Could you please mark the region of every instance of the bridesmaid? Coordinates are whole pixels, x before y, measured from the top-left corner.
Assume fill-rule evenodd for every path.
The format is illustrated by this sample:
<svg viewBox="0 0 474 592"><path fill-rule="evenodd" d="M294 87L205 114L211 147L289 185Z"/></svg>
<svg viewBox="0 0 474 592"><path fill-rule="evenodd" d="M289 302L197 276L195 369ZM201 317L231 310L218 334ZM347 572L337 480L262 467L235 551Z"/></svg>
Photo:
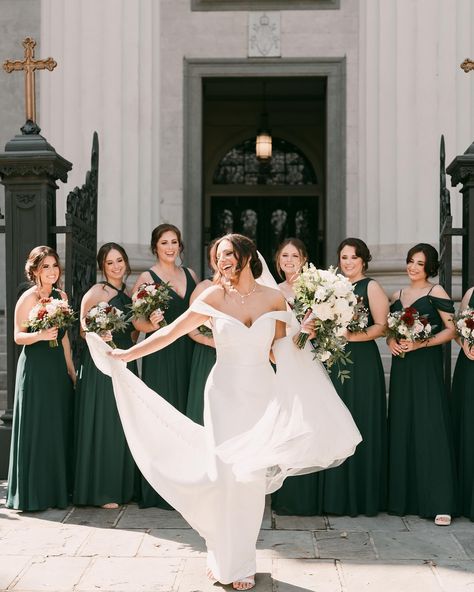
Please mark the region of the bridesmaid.
<svg viewBox="0 0 474 592"><path fill-rule="evenodd" d="M461 515L465 516L474 522L474 432L472 428L474 420L474 399L473 395L474 375L474 347L469 348L467 341L462 342L458 336L457 340L462 348L459 354L454 373L452 388L452 404L454 425L455 445L459 479L460 511ZM469 307L474 309L474 289L472 286L463 297L460 307L461 311Z"/></svg>
<svg viewBox="0 0 474 592"><path fill-rule="evenodd" d="M7 507L27 511L40 511L51 507L64 508L68 506L70 487L71 410L75 373L67 332L55 328L32 331L25 330L25 324L31 311L41 298L49 297L67 300L66 294L58 288L61 271L59 258L55 250L47 246L38 246L31 251L25 265L26 277L35 284L20 296L15 309L14 326L14 342L24 346L18 361L16 379L11 448L8 480ZM49 340L58 340L58 347L49 347Z"/></svg>
<svg viewBox="0 0 474 592"><path fill-rule="evenodd" d="M133 497L136 468L128 447L117 410L111 379L97 369L86 346L84 350L76 395L75 414L75 474L73 500L74 505L92 505L112 509L130 501ZM93 285L81 300L81 324L89 310L100 302L106 302L125 312L129 312L131 301L124 282L130 273L130 267L128 257L123 247L113 242L108 242L100 248L97 255L98 267L106 280ZM108 332L102 336L105 341L112 339L118 348L129 348L135 343L137 335L133 326L129 325L125 331L112 334ZM127 366L137 375L136 361Z"/></svg>
<svg viewBox="0 0 474 592"><path fill-rule="evenodd" d="M193 271L177 263L184 249L180 231L176 226L169 224L161 224L152 231L151 240L151 249L156 258L154 265L140 275L134 287L134 292L141 283L166 282L171 285L170 293L172 298L164 315L168 325L188 309L191 295L197 283L197 277ZM142 365L142 380L149 387L157 392L181 412L186 413L191 366L194 342L187 336L183 336L166 348L144 357ZM143 477L140 478L138 504L143 508L155 506L167 509L172 509L155 491ZM161 311L155 311L148 320L141 319L134 323L139 331L150 334L157 330L163 317Z"/></svg>
<svg viewBox="0 0 474 592"><path fill-rule="evenodd" d="M389 306L388 299L380 285L374 280L365 275L372 257L366 243L357 238L346 238L338 247L338 263L340 271L352 282L355 294L361 298L369 313L368 327L363 332L347 333L348 342L346 349L352 362L349 366L350 378L341 383L335 370L330 376L339 395L351 413L363 438L356 450L355 454L338 467L324 472L323 513L354 516L361 514L373 516L386 507L387 451L386 406L386 393L384 375L380 354L375 340L384 334Z"/></svg>
<svg viewBox="0 0 474 592"><path fill-rule="evenodd" d="M409 249L406 260L409 285L393 294L391 311L399 311L409 306L414 307L420 314L427 315L433 330L433 336L423 341L396 340L391 337L387 340L392 356L389 396L389 459L388 512L397 515L415 514L425 518L434 518L437 525L449 525L455 508L455 470L451 429L446 391L443 376L442 344L450 341L455 335L452 321L453 303L443 288L430 282L429 278L437 276L438 267L438 252L430 244L420 243ZM402 351L406 356L399 357Z"/></svg>
<svg viewBox="0 0 474 592"><path fill-rule="evenodd" d="M215 343L211 333L211 329L208 328L209 335L205 334L197 328L188 335L195 343L191 366L186 415L196 423L203 425L204 395L204 391L208 376L216 361ZM190 304L203 292L214 284L211 280L205 279L197 285L190 298ZM209 256L212 246L217 241L213 240L208 247L208 263L209 267L213 266Z"/></svg>
<svg viewBox="0 0 474 592"><path fill-rule="evenodd" d="M278 515L299 515L306 516L322 514L322 499L321 490L322 482L320 472L305 475L287 478L281 488L272 495L272 508ZM279 246L275 254L275 264L277 271L281 278L286 278L278 286L291 308L294 301L294 284L303 266L308 260L307 249L300 239L291 237L284 240Z"/></svg>

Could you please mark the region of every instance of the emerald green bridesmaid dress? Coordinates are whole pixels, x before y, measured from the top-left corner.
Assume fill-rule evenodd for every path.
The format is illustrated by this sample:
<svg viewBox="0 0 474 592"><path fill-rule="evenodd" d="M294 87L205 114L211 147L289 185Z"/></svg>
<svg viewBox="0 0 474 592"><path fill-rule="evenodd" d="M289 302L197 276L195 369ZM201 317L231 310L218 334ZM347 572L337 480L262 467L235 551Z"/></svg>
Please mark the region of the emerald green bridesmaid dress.
<svg viewBox="0 0 474 592"><path fill-rule="evenodd" d="M454 432L455 451L457 463L459 483L459 506L460 514L474 521L474 391L474 361L468 359L462 349L458 356L453 378L452 391L452 404ZM474 308L474 291L467 306Z"/></svg>
<svg viewBox="0 0 474 592"><path fill-rule="evenodd" d="M345 348L352 362L348 367L350 371L350 378L341 383L334 370L331 374L332 382L342 400L348 408L363 438L353 455L338 467L324 471L322 475L324 481L323 492L323 513L353 516L361 514L372 516L385 509L386 501L387 461L387 435L386 394L384 374L380 355L376 342L372 340L363 342L349 342ZM354 284L354 293L362 298L365 306L370 311L368 288L371 278L364 278ZM369 312L369 326L373 324L373 319Z"/></svg>
<svg viewBox="0 0 474 592"><path fill-rule="evenodd" d="M196 423L203 425L204 393L206 382L210 372L216 361L216 351L213 347L199 343L195 343L194 348L191 366L186 415Z"/></svg>
<svg viewBox="0 0 474 592"><path fill-rule="evenodd" d="M65 332L60 330L57 337L58 347L50 347L48 341L40 341L23 347L17 364L11 447L8 480L7 507L27 511L38 511L50 508L67 508L71 490L72 412L73 383L68 375L62 342ZM50 296L60 299L62 295L54 288Z"/></svg>
<svg viewBox="0 0 474 592"><path fill-rule="evenodd" d="M129 502L134 494L136 467L127 444L117 408L111 379L97 369L86 346L83 352L76 391L75 412L75 471L73 501L74 505L90 505L99 506L114 502L120 504ZM125 312L130 312L131 299L124 291L125 286L120 290L106 282L102 282L117 292L115 296L109 300L109 304ZM135 329L131 323L124 332L114 332L113 337L114 344L119 348L128 349L133 345L132 333ZM137 362L130 362L127 367L137 375Z"/></svg>
<svg viewBox="0 0 474 592"><path fill-rule="evenodd" d="M442 346L431 346L407 353L404 358L392 356L389 397L389 457L388 512L397 515L411 514L426 518L432 518L439 514L454 514L456 510L456 481L451 424L443 372ZM419 298L411 305L421 314L427 314L434 333L441 331L444 325L438 311L452 313L454 308L451 300L428 295ZM392 312L404 309L399 297L391 306Z"/></svg>
<svg viewBox="0 0 474 592"><path fill-rule="evenodd" d="M155 352L144 357L142 364L142 380L149 387L158 393L176 408L184 414L186 414L191 365L194 343L188 336L183 336L162 350ZM179 296L174 290L170 289L172 298L164 315L168 325L188 309L190 296L194 289L196 284L188 269L183 267L186 277L186 291L184 297ZM170 505L157 493L145 479L141 476L139 487L139 496L138 503L141 508L152 507L158 507L166 509L172 509ZM155 282L163 282L151 268L149 272Z"/></svg>

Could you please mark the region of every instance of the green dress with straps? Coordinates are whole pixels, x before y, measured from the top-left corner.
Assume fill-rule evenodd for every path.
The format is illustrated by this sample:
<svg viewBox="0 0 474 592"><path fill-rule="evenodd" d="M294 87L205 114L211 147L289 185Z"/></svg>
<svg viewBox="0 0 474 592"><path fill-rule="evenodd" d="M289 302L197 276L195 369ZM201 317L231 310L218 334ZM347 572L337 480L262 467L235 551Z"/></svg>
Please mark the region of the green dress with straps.
<svg viewBox="0 0 474 592"><path fill-rule="evenodd" d="M453 416L455 451L457 463L459 480L459 506L460 514L474 521L474 390L474 361L467 358L462 349L458 356L453 378L451 401ZM474 290L467 305L474 309Z"/></svg>
<svg viewBox="0 0 474 592"><path fill-rule="evenodd" d="M184 414L186 413L191 365L194 343L188 336L183 336L165 348L144 357L142 363L142 380L149 387L158 393L176 408ZM194 289L196 284L188 269L183 267L186 278L186 291L183 298L173 290L169 290L172 297L164 316L168 324L172 322L188 309L190 296ZM156 506L166 509L172 509L169 505L151 486L145 479L140 477L138 505L143 508ZM154 282L162 283L162 279L150 268L149 272Z"/></svg>
<svg viewBox="0 0 474 592"><path fill-rule="evenodd" d="M442 346L433 346L418 349L406 354L404 358L392 356L389 396L389 456L388 509L389 513L400 515L414 514L426 518L432 518L438 514L454 514L456 510L456 481L451 422L443 372ZM411 305L421 314L426 314L435 334L445 327L438 311L452 313L454 309L452 300L428 295L419 298ZM391 311L399 311L403 309L400 297L391 306Z"/></svg>
<svg viewBox="0 0 474 592"><path fill-rule="evenodd" d="M73 503L77 505L93 505L98 506L115 502L121 504L129 502L134 496L136 473L136 467L127 444L117 408L111 379L97 369L86 346L83 352L76 391L75 412L75 451ZM116 291L116 295L109 300L109 304L125 312L129 312L131 298L124 292L125 285L121 290L106 282L101 282ZM134 327L130 323L124 331L113 333L113 341L118 348L127 349L133 345L132 334ZM131 362L126 366L137 375L137 362Z"/></svg>
<svg viewBox="0 0 474 592"><path fill-rule="evenodd" d="M65 331L59 330L57 339L58 347L50 347L48 341L40 341L23 347L17 364L10 459L8 479L7 507L27 511L38 511L56 507L67 508L71 489L72 424L72 408L73 384L68 374L62 342ZM54 288L50 295L60 300L61 294Z"/></svg>
<svg viewBox="0 0 474 592"><path fill-rule="evenodd" d="M340 466L323 472L321 476L324 482L323 491L323 513L354 516L361 514L372 516L385 509L386 501L387 461L387 414L385 379L379 350L375 340L360 342L349 342L345 348L352 362L348 367L350 371L350 378L341 383L335 370L331 374L331 379L339 395L351 413L363 439L353 455ZM368 288L371 278L364 278L354 283L354 293L362 298L365 306L369 311L369 327L374 323L370 310Z"/></svg>

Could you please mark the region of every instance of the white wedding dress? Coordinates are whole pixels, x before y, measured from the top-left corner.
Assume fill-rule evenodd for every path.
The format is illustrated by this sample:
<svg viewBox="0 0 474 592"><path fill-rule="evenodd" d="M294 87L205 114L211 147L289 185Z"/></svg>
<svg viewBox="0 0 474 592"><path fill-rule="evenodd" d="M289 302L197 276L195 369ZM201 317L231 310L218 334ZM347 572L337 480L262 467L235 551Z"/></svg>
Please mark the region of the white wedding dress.
<svg viewBox="0 0 474 592"><path fill-rule="evenodd" d="M254 574L256 570L256 543L264 510L265 494L278 488L286 476L318 470L339 464L353 453L361 438L350 414L339 398L323 368L313 360L309 349L297 350L290 337L278 340L273 346L277 368L276 374L268 360L274 337L276 320L291 322L291 312L276 311L263 314L250 327L198 299L190 308L211 318L218 359L208 379L205 394L204 427L197 425L148 388L119 361L107 356L108 346L96 335L88 333L86 337L93 358L99 369L112 377L118 408L130 449L141 472L153 486L205 539L208 551L208 565L219 582L226 584Z"/></svg>

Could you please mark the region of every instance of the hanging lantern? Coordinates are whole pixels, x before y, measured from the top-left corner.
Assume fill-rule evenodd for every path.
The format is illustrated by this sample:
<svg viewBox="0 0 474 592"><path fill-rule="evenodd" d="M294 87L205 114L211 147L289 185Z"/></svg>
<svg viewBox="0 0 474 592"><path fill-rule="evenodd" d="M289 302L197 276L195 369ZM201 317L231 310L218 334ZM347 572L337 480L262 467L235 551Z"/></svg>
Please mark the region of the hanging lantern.
<svg viewBox="0 0 474 592"><path fill-rule="evenodd" d="M272 158L272 138L268 123L268 116L266 108L266 86L264 81L263 84L263 106L261 116L259 130L258 128L256 139L256 156L258 160L266 161Z"/></svg>

